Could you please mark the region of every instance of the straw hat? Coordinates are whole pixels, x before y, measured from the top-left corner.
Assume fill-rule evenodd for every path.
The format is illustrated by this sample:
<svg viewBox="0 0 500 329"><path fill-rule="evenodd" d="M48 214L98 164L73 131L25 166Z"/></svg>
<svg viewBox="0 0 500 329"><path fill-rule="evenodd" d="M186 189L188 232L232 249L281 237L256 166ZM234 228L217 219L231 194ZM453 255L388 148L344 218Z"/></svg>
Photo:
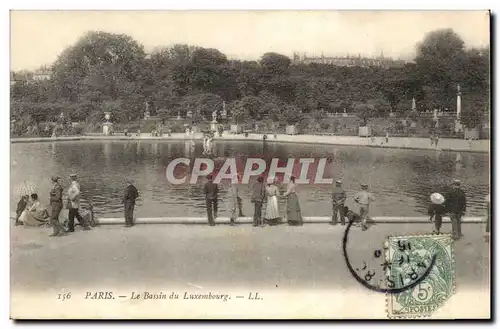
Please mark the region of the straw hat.
<svg viewBox="0 0 500 329"><path fill-rule="evenodd" d="M435 204L443 204L445 200L443 196L444 195L442 195L438 193L432 193L430 197L431 202Z"/></svg>

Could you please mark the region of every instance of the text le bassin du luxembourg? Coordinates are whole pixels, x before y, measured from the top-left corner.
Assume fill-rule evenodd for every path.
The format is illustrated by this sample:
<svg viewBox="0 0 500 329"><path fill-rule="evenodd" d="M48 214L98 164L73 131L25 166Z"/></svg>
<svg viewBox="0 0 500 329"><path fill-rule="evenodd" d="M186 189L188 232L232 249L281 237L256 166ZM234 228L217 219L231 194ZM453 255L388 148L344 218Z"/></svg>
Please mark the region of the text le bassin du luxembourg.
<svg viewBox="0 0 500 329"><path fill-rule="evenodd" d="M260 301L264 299L259 292L251 292L233 295L220 292L215 293L213 292L199 292L195 293L186 291L178 292L173 291L169 293L161 291L157 292L132 292L128 294L120 294L110 291L88 291L80 295L78 299L82 298L86 300L112 300L119 299L140 300L210 300L226 302L232 299L242 299L254 301ZM71 292L57 293L57 299L61 301L70 301L71 299L75 299Z"/></svg>

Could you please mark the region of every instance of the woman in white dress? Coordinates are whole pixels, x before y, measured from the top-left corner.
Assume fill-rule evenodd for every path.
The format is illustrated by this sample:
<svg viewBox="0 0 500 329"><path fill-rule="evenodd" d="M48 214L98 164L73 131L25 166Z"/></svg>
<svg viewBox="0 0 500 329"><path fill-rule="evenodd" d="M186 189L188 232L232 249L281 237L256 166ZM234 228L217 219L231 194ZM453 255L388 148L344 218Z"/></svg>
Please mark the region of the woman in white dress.
<svg viewBox="0 0 500 329"><path fill-rule="evenodd" d="M265 217L266 221L271 225L277 225L280 219L280 215L279 211L278 200L279 190L275 182L267 184L266 188L267 206L266 204Z"/></svg>

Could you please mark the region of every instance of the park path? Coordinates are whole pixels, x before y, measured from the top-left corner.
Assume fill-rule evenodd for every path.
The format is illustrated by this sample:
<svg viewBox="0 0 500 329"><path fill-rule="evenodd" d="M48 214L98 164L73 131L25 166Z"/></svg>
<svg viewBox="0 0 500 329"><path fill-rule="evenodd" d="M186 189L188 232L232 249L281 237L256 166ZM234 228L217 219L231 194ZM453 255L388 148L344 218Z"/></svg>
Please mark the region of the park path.
<svg viewBox="0 0 500 329"><path fill-rule="evenodd" d="M212 227L197 225L139 225L130 229L114 226L101 226L87 232L79 231L61 238L49 238L50 229L11 227L11 274L12 312L18 316L35 314L45 319L52 316L75 317L101 316L108 317L126 316L149 317L182 317L188 314L195 317L273 317L287 316L292 318L309 315L319 317L383 317L385 313L385 295L366 290L348 272L341 248L345 227L312 224L301 227L278 226L265 228L242 225L231 227L223 224ZM463 228L464 238L454 244L454 252L457 293L449 303L452 310L471 298L475 300L474 307L464 311L461 316L487 316L489 312L489 289L490 257L489 244L484 241L484 224L466 224ZM387 236L420 234L432 231L432 224L378 224L363 232L358 228L352 228L347 247L353 266L360 269L365 260L371 266L380 267L373 257L374 250L380 249ZM93 301L84 299L85 292L112 291L116 295L128 296L135 291L191 293L226 293L246 296L250 292L260 292L268 301L250 306L234 298L226 303L219 301L194 302L154 301L113 300ZM56 299L58 292L73 292L71 302L61 302ZM442 231L449 232L452 228L446 223ZM364 302L368 307L351 307ZM287 307L274 307L285 303Z"/></svg>
<svg viewBox="0 0 500 329"><path fill-rule="evenodd" d="M490 140L478 140L470 141L459 139L441 138L437 147L431 144L429 138L399 137L390 137L388 143L385 143L385 137L375 137L373 141L369 138L354 136L299 135L293 135L277 134L276 138L272 135L267 136L269 142L286 142L306 144L318 144L375 147L390 148L413 149L473 152L489 153L490 149ZM203 133L196 133L189 136L184 133L172 133L171 136L153 137L149 134L143 134L126 137L122 135L107 136L99 135L77 136L67 136L51 138L39 137L15 138L11 138L11 143L32 142L69 141L90 140L178 140L203 139ZM246 138L244 134L235 135L225 131L222 137L216 136L214 140L241 141L262 141L264 135L251 133Z"/></svg>

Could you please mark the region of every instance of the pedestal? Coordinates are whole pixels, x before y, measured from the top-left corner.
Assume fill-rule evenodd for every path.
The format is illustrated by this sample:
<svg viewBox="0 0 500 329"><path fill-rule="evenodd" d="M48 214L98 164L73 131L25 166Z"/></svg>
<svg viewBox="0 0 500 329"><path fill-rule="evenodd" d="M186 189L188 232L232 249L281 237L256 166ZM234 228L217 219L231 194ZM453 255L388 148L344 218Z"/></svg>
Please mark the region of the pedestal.
<svg viewBox="0 0 500 329"><path fill-rule="evenodd" d="M367 137L371 136L371 127L367 126L360 126L358 130L358 136L361 137Z"/></svg>
<svg viewBox="0 0 500 329"><path fill-rule="evenodd" d="M211 122L210 125L210 130L213 131L217 131L217 126L218 126L217 122Z"/></svg>
<svg viewBox="0 0 500 329"><path fill-rule="evenodd" d="M289 135L294 135L299 134L299 130L297 126L295 125L287 125L286 128L286 134Z"/></svg>
<svg viewBox="0 0 500 329"><path fill-rule="evenodd" d="M469 140L467 139L478 140L480 137L480 131L479 127L475 127L477 128L466 128L464 131L464 139Z"/></svg>
<svg viewBox="0 0 500 329"><path fill-rule="evenodd" d="M455 120L455 133L459 133L463 132L463 127L461 123L460 124L460 120L456 119L458 120Z"/></svg>
<svg viewBox="0 0 500 329"><path fill-rule="evenodd" d="M243 127L241 125L235 124L231 124L230 128L230 132L234 134L239 134L243 132Z"/></svg>
<svg viewBox="0 0 500 329"><path fill-rule="evenodd" d="M112 131L112 123L104 123L102 127L103 131L103 135L107 136L110 135L111 135Z"/></svg>

